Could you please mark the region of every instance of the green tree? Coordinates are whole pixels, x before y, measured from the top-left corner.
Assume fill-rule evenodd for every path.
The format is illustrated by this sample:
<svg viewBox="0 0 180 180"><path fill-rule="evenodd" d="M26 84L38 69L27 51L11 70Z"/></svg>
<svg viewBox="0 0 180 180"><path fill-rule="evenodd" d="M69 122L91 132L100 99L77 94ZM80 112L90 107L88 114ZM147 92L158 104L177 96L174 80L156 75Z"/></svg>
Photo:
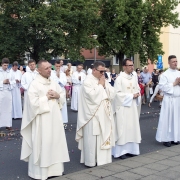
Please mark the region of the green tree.
<svg viewBox="0 0 180 180"><path fill-rule="evenodd" d="M97 16L98 9L95 2L92 0L53 0L49 1L41 0L0 0L1 7L0 8L0 41L2 42L0 48L0 58L4 57L8 57L12 60L16 60L24 55L25 51L31 53L31 57L37 61L41 58L49 59L53 56L62 55L62 54L71 59L78 60L76 59L82 60L81 49L83 47L89 49L94 46L97 42L91 37L93 30L93 26Z"/></svg>
<svg viewBox="0 0 180 180"><path fill-rule="evenodd" d="M130 57L137 53L140 54L140 58L141 64L147 64L147 60L150 59L153 61L156 59L158 54L163 54L162 45L159 41L159 37L163 26L173 25L175 27L179 26L178 13L172 11L174 11L178 4L178 0L163 0L159 1L155 0L100 0L99 3L100 12L99 21L97 28L98 40L101 45L99 48L99 54L108 56L111 55L115 55L119 59L120 69L122 69L122 61L125 55Z"/></svg>
<svg viewBox="0 0 180 180"><path fill-rule="evenodd" d="M159 1L155 0L146 0L143 4L142 32L141 37L142 37L142 41L139 53L140 55L141 63L143 64L147 63L147 59L149 59L153 62L157 60L157 56L158 54L162 54L163 55L164 53L162 49L162 44L159 39L161 32L162 27L166 27L170 25L171 25L175 28L179 26L180 24L180 20L178 20L178 14L175 10L179 3L179 1L175 0L163 0Z"/></svg>

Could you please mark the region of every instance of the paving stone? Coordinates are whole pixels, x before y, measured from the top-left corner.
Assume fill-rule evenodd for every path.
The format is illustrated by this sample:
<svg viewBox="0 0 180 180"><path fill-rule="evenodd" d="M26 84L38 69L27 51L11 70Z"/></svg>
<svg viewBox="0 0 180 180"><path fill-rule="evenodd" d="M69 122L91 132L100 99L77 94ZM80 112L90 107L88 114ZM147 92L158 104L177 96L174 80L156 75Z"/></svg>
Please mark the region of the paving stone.
<svg viewBox="0 0 180 180"><path fill-rule="evenodd" d="M157 153L151 153L143 155L145 157L154 159L159 160L167 159L168 157L164 155Z"/></svg>
<svg viewBox="0 0 180 180"><path fill-rule="evenodd" d="M178 156L174 156L167 159L169 159L175 161L180 161L180 155Z"/></svg>
<svg viewBox="0 0 180 180"><path fill-rule="evenodd" d="M53 178L53 180L71 180L65 177L59 176L61 177Z"/></svg>
<svg viewBox="0 0 180 180"><path fill-rule="evenodd" d="M174 171L167 169L169 170L165 170L157 173L154 175L162 176L168 178L176 179L180 177L180 172Z"/></svg>
<svg viewBox="0 0 180 180"><path fill-rule="evenodd" d="M135 161L127 160L123 161L124 162L121 161L115 163L120 164L122 164L120 165L126 166L130 168L134 168L139 167L145 165L143 163Z"/></svg>
<svg viewBox="0 0 180 180"><path fill-rule="evenodd" d="M146 176L157 173L158 171L151 169L143 167L137 167L139 168L132 169L129 171L143 176Z"/></svg>
<svg viewBox="0 0 180 180"><path fill-rule="evenodd" d="M116 177L121 179L124 180L134 180L142 178L142 176L137 174L131 173L133 172L126 171L124 172L118 173L114 175L111 176Z"/></svg>
<svg viewBox="0 0 180 180"><path fill-rule="evenodd" d="M113 164L102 167L104 168L102 169L106 169L114 172L119 172L117 173L121 172L131 169L128 167L124 166L120 164L117 164L113 163Z"/></svg>
<svg viewBox="0 0 180 180"><path fill-rule="evenodd" d="M157 160L145 157L141 156L134 158L131 160L134 161L140 162L144 164L148 164L152 163L157 162Z"/></svg>
<svg viewBox="0 0 180 180"><path fill-rule="evenodd" d="M168 149L171 151L173 151L180 154L180 145L176 145L170 148Z"/></svg>
<svg viewBox="0 0 180 180"><path fill-rule="evenodd" d="M76 174L66 176L66 178L70 179L71 180L95 180L100 179L98 177L91 175L90 175L86 173L74 173Z"/></svg>
<svg viewBox="0 0 180 180"><path fill-rule="evenodd" d="M161 150L156 152L158 152L158 153L163 155L168 156L170 157L179 155L179 153L169 150Z"/></svg>
<svg viewBox="0 0 180 180"><path fill-rule="evenodd" d="M115 172L104 169L99 168L97 169L93 169L92 172L85 172L91 175L93 175L101 178L102 177L111 176L109 175L115 174Z"/></svg>
<svg viewBox="0 0 180 180"><path fill-rule="evenodd" d="M144 167L158 171L161 171L169 168L170 167L162 164L151 163L153 164L148 164L144 166Z"/></svg>
<svg viewBox="0 0 180 180"><path fill-rule="evenodd" d="M163 164L169 166L176 166L180 164L180 162L174 161L169 159L165 159L165 160L158 161L157 163L159 164Z"/></svg>
<svg viewBox="0 0 180 180"><path fill-rule="evenodd" d="M101 179L104 180L119 180L121 179L116 177L110 176L106 177Z"/></svg>
<svg viewBox="0 0 180 180"><path fill-rule="evenodd" d="M141 180L172 180L172 178L168 178L160 176L152 175L148 176L147 176L140 179Z"/></svg>
<svg viewBox="0 0 180 180"><path fill-rule="evenodd" d="M169 170L176 171L180 172L180 164L179 166L175 166L170 168Z"/></svg>

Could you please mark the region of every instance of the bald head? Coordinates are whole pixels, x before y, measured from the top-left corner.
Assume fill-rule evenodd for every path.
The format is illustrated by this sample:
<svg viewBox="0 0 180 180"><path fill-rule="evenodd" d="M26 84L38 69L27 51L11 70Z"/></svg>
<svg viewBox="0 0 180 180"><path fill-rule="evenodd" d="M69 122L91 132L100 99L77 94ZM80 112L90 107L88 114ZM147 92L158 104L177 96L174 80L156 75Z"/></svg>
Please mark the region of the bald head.
<svg viewBox="0 0 180 180"><path fill-rule="evenodd" d="M39 74L45 78L49 78L51 74L51 64L46 60L40 60L38 63L38 70Z"/></svg>

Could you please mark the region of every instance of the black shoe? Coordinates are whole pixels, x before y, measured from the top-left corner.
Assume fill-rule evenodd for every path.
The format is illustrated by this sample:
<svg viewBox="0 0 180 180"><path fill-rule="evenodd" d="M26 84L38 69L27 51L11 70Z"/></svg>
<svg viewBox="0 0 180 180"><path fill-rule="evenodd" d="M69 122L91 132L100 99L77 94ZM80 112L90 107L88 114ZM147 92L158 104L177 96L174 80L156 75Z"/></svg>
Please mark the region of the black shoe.
<svg viewBox="0 0 180 180"><path fill-rule="evenodd" d="M171 142L163 142L163 145L167 147L171 147Z"/></svg>
<svg viewBox="0 0 180 180"><path fill-rule="evenodd" d="M138 155L135 155L127 153L126 155L130 157L133 157Z"/></svg>
<svg viewBox="0 0 180 180"><path fill-rule="evenodd" d="M171 141L171 144L178 145L180 144L180 142L178 140L177 142Z"/></svg>
<svg viewBox="0 0 180 180"><path fill-rule="evenodd" d="M126 155L122 155L121 157L120 155L120 159L126 159L128 157Z"/></svg>

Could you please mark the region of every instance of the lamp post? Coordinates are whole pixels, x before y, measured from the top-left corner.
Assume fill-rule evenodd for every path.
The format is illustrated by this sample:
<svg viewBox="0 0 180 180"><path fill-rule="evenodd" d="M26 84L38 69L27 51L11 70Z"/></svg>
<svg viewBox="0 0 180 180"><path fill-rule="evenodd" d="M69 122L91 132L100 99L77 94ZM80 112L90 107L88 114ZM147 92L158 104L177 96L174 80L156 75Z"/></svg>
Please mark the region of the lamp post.
<svg viewBox="0 0 180 180"><path fill-rule="evenodd" d="M95 45L94 52L94 62L96 62L96 47ZM93 39L95 39L96 40L98 36L99 35L94 35L96 34L92 35Z"/></svg>

